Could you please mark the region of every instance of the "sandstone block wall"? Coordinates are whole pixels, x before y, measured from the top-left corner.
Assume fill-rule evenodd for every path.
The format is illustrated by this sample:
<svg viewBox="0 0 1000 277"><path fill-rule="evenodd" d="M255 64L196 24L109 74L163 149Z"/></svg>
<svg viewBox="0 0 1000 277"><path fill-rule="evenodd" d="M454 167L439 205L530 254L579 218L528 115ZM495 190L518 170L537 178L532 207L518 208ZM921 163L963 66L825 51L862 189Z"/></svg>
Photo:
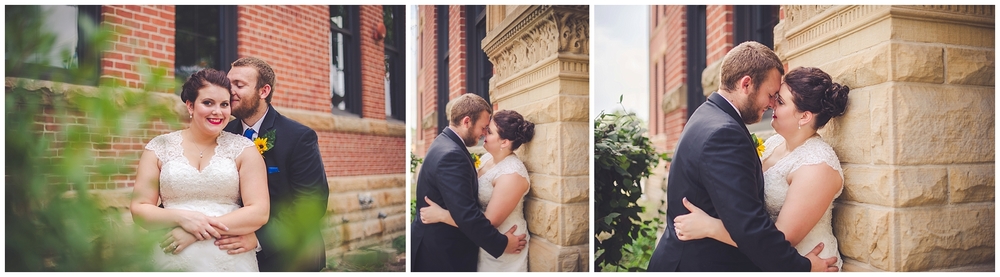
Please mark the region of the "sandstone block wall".
<svg viewBox="0 0 1000 277"><path fill-rule="evenodd" d="M490 98L498 110L515 110L536 124L534 138L515 152L524 162L529 172L531 188L525 202L525 213L531 237L529 255L529 271L589 271L590 258L589 147L590 130L589 124L589 11L587 6L487 6L488 31L483 47L495 69L495 75L490 81Z"/></svg>
<svg viewBox="0 0 1000 277"><path fill-rule="evenodd" d="M801 66L819 67L830 74L834 80L851 87L848 110L844 117L832 120L820 133L835 149L845 170L845 192L835 203L834 226L847 271L863 271L994 270L995 248L995 115L994 6L783 6L784 18L775 29L776 51L790 69Z"/></svg>

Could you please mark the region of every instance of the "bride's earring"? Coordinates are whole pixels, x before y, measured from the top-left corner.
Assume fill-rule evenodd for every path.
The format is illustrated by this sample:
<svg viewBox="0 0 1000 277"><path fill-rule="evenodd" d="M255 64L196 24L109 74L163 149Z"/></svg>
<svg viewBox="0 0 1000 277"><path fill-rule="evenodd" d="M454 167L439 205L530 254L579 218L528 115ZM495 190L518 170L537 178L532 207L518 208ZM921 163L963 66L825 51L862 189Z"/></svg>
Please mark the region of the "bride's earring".
<svg viewBox="0 0 1000 277"><path fill-rule="evenodd" d="M798 129L801 130L802 125L798 125Z"/></svg>

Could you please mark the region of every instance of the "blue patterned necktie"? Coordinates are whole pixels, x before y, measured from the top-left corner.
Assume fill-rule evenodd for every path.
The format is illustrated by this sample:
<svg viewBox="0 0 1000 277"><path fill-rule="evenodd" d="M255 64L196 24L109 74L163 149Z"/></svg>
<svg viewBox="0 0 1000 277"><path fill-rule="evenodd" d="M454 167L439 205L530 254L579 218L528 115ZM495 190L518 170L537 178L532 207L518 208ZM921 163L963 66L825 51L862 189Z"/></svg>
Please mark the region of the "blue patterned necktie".
<svg viewBox="0 0 1000 277"><path fill-rule="evenodd" d="M256 132L251 128L247 128L243 135L247 138L253 140L253 134Z"/></svg>

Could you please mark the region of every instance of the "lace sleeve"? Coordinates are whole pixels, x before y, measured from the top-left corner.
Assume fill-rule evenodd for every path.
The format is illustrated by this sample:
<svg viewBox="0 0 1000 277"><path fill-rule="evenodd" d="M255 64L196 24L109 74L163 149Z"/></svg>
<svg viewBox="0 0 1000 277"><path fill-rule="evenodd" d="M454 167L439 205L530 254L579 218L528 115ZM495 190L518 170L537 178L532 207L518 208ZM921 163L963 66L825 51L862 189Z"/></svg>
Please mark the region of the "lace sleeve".
<svg viewBox="0 0 1000 277"><path fill-rule="evenodd" d="M223 132L218 140L219 148L217 155L230 159L234 159L247 149L256 150L254 143L250 140L244 137L227 132Z"/></svg>
<svg viewBox="0 0 1000 277"><path fill-rule="evenodd" d="M508 174L515 173L529 180L530 185L530 181L526 168L521 160L515 156L511 155L496 164L495 169L497 173L497 177Z"/></svg>
<svg viewBox="0 0 1000 277"><path fill-rule="evenodd" d="M792 166L790 173L795 171L802 166L824 163L840 173L840 174L843 179L843 171L838 157L831 147L820 138L816 137L810 139L800 147L802 148L796 155L796 160Z"/></svg>
<svg viewBox="0 0 1000 277"><path fill-rule="evenodd" d="M181 156L180 140L181 140L179 131L175 131L175 132L164 134L153 138L146 144L145 149L152 151L160 161L162 163L168 162L180 156Z"/></svg>

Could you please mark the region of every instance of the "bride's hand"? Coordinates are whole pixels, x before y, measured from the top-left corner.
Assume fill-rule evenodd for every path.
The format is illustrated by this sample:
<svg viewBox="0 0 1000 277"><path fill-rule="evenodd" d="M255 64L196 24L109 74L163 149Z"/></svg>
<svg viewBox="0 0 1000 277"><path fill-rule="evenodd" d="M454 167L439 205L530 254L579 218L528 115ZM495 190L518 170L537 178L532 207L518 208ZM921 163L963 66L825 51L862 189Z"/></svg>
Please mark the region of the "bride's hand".
<svg viewBox="0 0 1000 277"><path fill-rule="evenodd" d="M675 217L674 222L674 230L679 240L684 241L713 237L720 229L724 229L721 220L712 217L699 208L688 201L685 196L682 200L683 205L692 213Z"/></svg>
<svg viewBox="0 0 1000 277"><path fill-rule="evenodd" d="M213 238L220 238L221 235L217 229L224 230L228 230L228 228L214 217L207 216L199 212L179 210L175 210L178 216L177 224L186 231L194 236L198 240L203 240Z"/></svg>
<svg viewBox="0 0 1000 277"><path fill-rule="evenodd" d="M176 227L170 231L165 234L163 239L160 243L160 246L166 254L167 253L178 254L187 247L192 244L197 240L194 235L187 232L182 228Z"/></svg>
<svg viewBox="0 0 1000 277"><path fill-rule="evenodd" d="M450 217L450 213L425 196L425 200L429 206L420 209L420 218L422 223L427 224L445 222Z"/></svg>

